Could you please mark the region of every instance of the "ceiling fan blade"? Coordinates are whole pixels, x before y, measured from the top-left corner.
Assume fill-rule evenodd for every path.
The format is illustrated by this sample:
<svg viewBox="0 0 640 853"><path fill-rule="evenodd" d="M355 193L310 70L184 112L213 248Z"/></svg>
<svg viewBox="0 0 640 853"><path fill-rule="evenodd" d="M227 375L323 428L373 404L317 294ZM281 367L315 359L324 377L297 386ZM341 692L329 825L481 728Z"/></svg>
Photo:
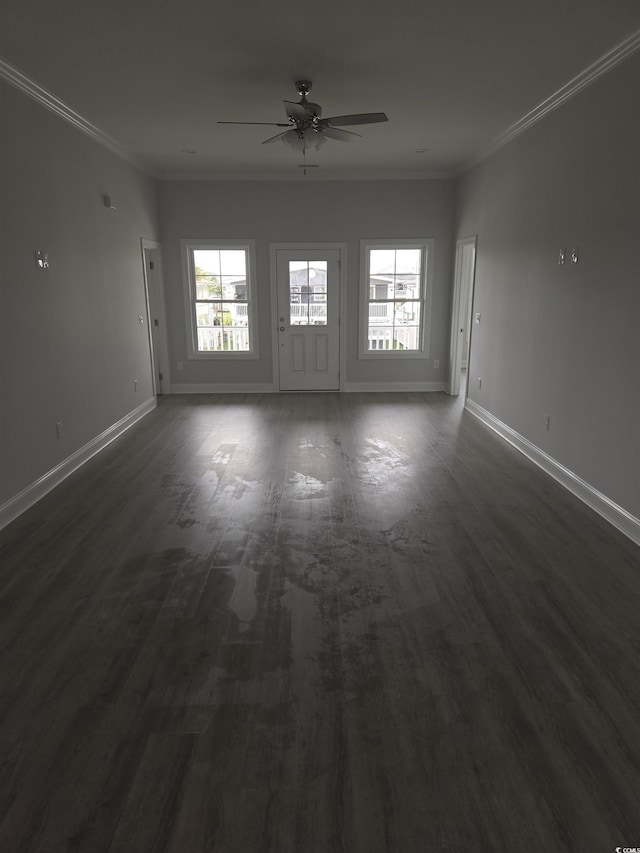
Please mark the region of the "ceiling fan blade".
<svg viewBox="0 0 640 853"><path fill-rule="evenodd" d="M261 122L234 121L233 121L218 121L217 123L225 124L248 125L264 125L282 127L290 127L290 123L283 123Z"/></svg>
<svg viewBox="0 0 640 853"><path fill-rule="evenodd" d="M389 121L385 113L380 112L378 113L365 113L332 117L324 119L323 121L333 126L352 125L366 124Z"/></svg>
<svg viewBox="0 0 640 853"><path fill-rule="evenodd" d="M277 134L263 141L262 145L272 143L286 136L291 132L295 133L295 131L288 130Z"/></svg>
<svg viewBox="0 0 640 853"><path fill-rule="evenodd" d="M347 142L352 142L356 138L362 138L361 134L359 134L341 129L328 126L324 126L321 131L321 135L329 138Z"/></svg>
<svg viewBox="0 0 640 853"><path fill-rule="evenodd" d="M284 101L287 116L297 121L305 121L309 120L311 114L307 110L302 104L288 101Z"/></svg>

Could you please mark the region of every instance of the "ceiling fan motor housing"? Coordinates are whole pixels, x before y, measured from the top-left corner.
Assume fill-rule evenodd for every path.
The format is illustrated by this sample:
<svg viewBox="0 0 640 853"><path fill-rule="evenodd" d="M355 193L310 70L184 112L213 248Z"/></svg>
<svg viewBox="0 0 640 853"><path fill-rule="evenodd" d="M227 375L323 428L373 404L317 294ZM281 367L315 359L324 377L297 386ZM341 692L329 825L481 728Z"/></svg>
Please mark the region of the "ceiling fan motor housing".
<svg viewBox="0 0 640 853"><path fill-rule="evenodd" d="M300 80L295 83L300 99L298 106L303 108L304 112L300 111L295 114L289 113L289 119L295 126L300 136L304 130L311 128L316 131L319 129L319 125L322 113L321 105L307 101L307 96L313 86L311 81Z"/></svg>

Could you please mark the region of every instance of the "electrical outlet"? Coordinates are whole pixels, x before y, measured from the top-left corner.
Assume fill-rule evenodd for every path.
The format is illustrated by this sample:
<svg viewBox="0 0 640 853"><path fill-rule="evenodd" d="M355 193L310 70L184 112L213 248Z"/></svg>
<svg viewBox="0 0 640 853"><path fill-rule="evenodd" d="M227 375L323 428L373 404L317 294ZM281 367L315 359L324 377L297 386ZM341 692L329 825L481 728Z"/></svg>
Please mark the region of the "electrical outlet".
<svg viewBox="0 0 640 853"><path fill-rule="evenodd" d="M481 322L481 314L480 312L476 312L475 314L474 312L474 323L479 325Z"/></svg>
<svg viewBox="0 0 640 853"><path fill-rule="evenodd" d="M433 365L434 369L438 369L440 365L440 362L437 358L435 361L434 359Z"/></svg>
<svg viewBox="0 0 640 853"><path fill-rule="evenodd" d="M572 264L577 264L579 259L579 249L580 248L576 247L572 249L571 256L571 260Z"/></svg>
<svg viewBox="0 0 640 853"><path fill-rule="evenodd" d="M566 262L566 250L567 249L563 248L559 250L558 264L563 266Z"/></svg>
<svg viewBox="0 0 640 853"><path fill-rule="evenodd" d="M58 439L62 439L64 434L63 427L63 422L57 422L56 425L56 430Z"/></svg>
<svg viewBox="0 0 640 853"><path fill-rule="evenodd" d="M179 371L183 371L183 363L182 361L178 361L177 364L177 370Z"/></svg>
<svg viewBox="0 0 640 853"><path fill-rule="evenodd" d="M550 417L547 413L544 417L543 422L543 426L544 430L548 431L550 427Z"/></svg>

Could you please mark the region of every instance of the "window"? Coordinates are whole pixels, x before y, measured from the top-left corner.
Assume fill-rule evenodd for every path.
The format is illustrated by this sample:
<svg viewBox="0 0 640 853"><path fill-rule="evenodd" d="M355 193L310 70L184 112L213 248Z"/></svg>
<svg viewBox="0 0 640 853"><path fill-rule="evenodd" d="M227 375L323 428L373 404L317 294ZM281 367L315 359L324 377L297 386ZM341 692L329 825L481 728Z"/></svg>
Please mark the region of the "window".
<svg viewBox="0 0 640 853"><path fill-rule="evenodd" d="M190 358L258 358L255 316L255 284L253 280L254 260L254 245L252 241L218 243L209 241L182 241L183 259L185 279L185 305L187 316L187 332Z"/></svg>
<svg viewBox="0 0 640 853"><path fill-rule="evenodd" d="M433 242L427 239L415 241L361 241L361 291L360 358L398 357L427 357L428 299L430 292L428 284Z"/></svg>
<svg viewBox="0 0 640 853"><path fill-rule="evenodd" d="M290 325L327 325L327 261L297 261L289 260L289 279Z"/></svg>

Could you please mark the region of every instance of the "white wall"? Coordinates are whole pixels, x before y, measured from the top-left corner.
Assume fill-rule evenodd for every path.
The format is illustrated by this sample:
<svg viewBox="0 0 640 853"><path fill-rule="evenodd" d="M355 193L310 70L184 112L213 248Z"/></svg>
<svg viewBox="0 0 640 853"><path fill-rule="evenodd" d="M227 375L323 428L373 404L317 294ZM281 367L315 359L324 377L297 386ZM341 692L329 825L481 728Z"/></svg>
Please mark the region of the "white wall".
<svg viewBox="0 0 640 853"><path fill-rule="evenodd" d="M154 182L70 125L11 86L0 81L0 112L3 121L0 136L0 281L2 310L0 316L0 507L152 396L147 327L138 325L137 316L145 313L140 237L157 239L155 191ZM34 250L47 250L51 267L47 271L36 269ZM114 211L104 208L102 194L112 195L118 209ZM63 421L64 437L58 440L55 424ZM138 392L133 389L133 379L138 379Z"/></svg>
<svg viewBox="0 0 640 853"><path fill-rule="evenodd" d="M317 182L312 180L250 182L218 181L212 182L165 181L158 183L172 379L173 384L236 384L272 383L272 334L269 268L269 247L271 243L304 242L344 242L348 243L347 344L346 381L350 383L403 381L408 382L444 382L448 345L455 188L454 181L341 181ZM186 238L209 239L255 239L259 303L260 361L187 361L187 353L179 241ZM435 270L433 283L430 360L383 361L358 360L359 239L365 238L412 238L435 237ZM184 362L184 371L176 373L176 362ZM440 359L440 368L433 369L433 359Z"/></svg>
<svg viewBox="0 0 640 853"><path fill-rule="evenodd" d="M640 168L640 114L634 106L640 102L640 57L635 55L467 174L459 183L457 236L478 235L474 312L482 312L481 325L473 325L469 391L471 399L634 516L640 518ZM580 247L579 264L557 265L560 247ZM544 414L550 414L550 431L543 430Z"/></svg>

